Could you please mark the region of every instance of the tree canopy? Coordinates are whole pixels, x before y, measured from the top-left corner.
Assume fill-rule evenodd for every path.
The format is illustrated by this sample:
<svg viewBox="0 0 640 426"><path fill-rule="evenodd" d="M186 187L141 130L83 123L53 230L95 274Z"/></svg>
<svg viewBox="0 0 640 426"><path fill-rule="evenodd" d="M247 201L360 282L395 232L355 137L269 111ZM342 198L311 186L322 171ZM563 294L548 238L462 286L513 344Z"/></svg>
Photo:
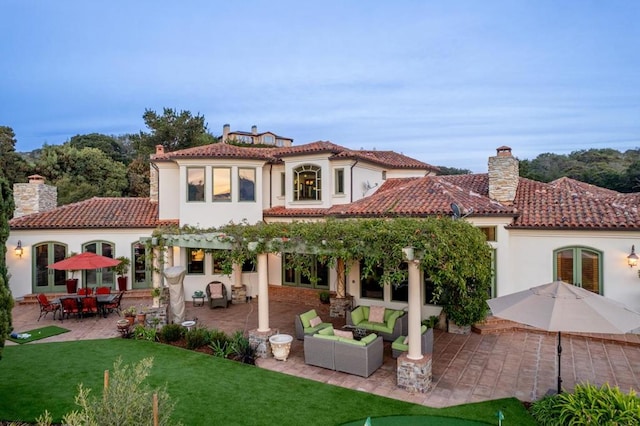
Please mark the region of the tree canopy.
<svg viewBox="0 0 640 426"><path fill-rule="evenodd" d="M629 150L622 152L610 148L605 149L592 149L575 151L567 155L548 153L541 154L533 160L520 160L520 176L544 182L549 182L565 176L587 183L621 192L634 192L640 190L640 149Z"/></svg>
<svg viewBox="0 0 640 426"><path fill-rule="evenodd" d="M6 262L6 244L9 234L9 228L8 221L13 213L14 206L11 189L8 182L4 177L0 176L0 359L2 358L2 354L5 342L11 331L11 316L13 305L13 298L10 291L9 284L9 277Z"/></svg>

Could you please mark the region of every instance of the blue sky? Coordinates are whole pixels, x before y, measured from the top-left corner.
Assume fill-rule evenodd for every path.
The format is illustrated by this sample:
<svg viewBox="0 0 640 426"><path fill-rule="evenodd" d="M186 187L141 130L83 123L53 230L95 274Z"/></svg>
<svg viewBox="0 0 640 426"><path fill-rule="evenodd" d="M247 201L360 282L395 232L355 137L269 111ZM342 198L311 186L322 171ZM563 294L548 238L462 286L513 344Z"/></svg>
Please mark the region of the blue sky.
<svg viewBox="0 0 640 426"><path fill-rule="evenodd" d="M147 107L160 112L164 106L205 115L211 133L221 135L223 123L231 123L231 129L249 131L252 125L292 138L296 144L326 139L346 147L398 151L428 163L485 172L488 157L501 145L511 146L516 157L531 159L543 152L565 153L588 148L634 149L640 147L640 2L632 0L422 1L161 1L0 0L0 59L0 124L14 128L18 151L28 151L45 144L60 144L77 134L97 132L116 135L147 130L141 117Z"/></svg>

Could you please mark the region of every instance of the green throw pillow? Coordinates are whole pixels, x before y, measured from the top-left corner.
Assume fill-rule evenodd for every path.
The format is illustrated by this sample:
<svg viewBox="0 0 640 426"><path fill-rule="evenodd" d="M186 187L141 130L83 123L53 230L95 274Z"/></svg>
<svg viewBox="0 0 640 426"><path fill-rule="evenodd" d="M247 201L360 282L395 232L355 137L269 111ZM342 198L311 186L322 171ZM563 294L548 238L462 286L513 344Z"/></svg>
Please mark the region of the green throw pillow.
<svg viewBox="0 0 640 426"><path fill-rule="evenodd" d="M311 310L302 314L300 314L300 318L303 326L305 328L310 327L310 320L318 316L314 308Z"/></svg>
<svg viewBox="0 0 640 426"><path fill-rule="evenodd" d="M323 335L330 336L334 335L333 328L333 326L328 326L330 327L323 328L318 331L317 334Z"/></svg>
<svg viewBox="0 0 640 426"><path fill-rule="evenodd" d="M363 321L365 317L364 316L363 307L359 307L351 311L351 318L353 325L357 325Z"/></svg>

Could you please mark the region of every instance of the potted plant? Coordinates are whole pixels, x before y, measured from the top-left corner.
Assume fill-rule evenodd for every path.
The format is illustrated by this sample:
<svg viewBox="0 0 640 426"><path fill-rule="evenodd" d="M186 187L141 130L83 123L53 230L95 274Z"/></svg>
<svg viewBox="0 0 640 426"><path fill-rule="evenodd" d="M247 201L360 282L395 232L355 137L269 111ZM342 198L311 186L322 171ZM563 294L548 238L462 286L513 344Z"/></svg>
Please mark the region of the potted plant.
<svg viewBox="0 0 640 426"><path fill-rule="evenodd" d="M133 325L135 321L136 313L137 312L135 306L131 306L131 307L126 308L122 311L125 318L129 323L130 326L134 326Z"/></svg>
<svg viewBox="0 0 640 426"><path fill-rule="evenodd" d="M321 291L319 294L319 298L322 304L328 304L330 301L330 293L327 291Z"/></svg>
<svg viewBox="0 0 640 426"><path fill-rule="evenodd" d="M137 313L136 316L137 322L142 325L144 326L146 321L146 310L145 312L144 308L140 308Z"/></svg>
<svg viewBox="0 0 640 426"><path fill-rule="evenodd" d="M65 283L67 291L67 293L72 294L77 292L78 280L75 276L76 270L70 270L71 274L70 278L65 279ZM67 259L76 255L78 254L76 252L72 252L64 259Z"/></svg>
<svg viewBox="0 0 640 426"><path fill-rule="evenodd" d="M127 276L129 269L130 263L130 259L125 256L120 256L115 259L121 262L113 268L118 276L117 278L118 286L119 291L126 291L127 287Z"/></svg>

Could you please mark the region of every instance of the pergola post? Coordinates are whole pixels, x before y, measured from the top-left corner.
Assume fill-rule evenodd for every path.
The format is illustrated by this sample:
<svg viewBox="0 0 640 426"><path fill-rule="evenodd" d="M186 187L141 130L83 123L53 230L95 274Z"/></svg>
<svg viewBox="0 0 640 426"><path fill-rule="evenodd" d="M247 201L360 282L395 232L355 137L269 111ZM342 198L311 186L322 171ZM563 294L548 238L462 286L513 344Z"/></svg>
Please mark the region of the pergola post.
<svg viewBox="0 0 640 426"><path fill-rule="evenodd" d="M419 260L408 261L408 284L409 288L408 295L408 353L407 357L412 360L417 360L423 357L421 345L421 338L420 334L421 322L420 273Z"/></svg>
<svg viewBox="0 0 640 426"><path fill-rule="evenodd" d="M270 330L269 323L269 306L268 283L268 255L265 253L259 253L257 256L258 282L259 287L258 298L258 332L266 332Z"/></svg>

